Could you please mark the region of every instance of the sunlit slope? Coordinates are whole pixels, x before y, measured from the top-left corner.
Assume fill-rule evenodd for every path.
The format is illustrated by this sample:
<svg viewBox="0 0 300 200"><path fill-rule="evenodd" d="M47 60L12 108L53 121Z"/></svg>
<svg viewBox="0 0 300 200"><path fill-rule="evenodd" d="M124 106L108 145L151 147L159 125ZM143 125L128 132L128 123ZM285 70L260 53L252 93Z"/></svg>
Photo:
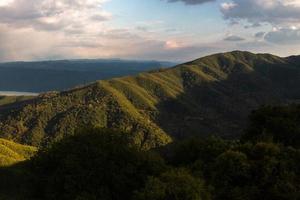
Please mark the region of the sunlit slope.
<svg viewBox="0 0 300 200"><path fill-rule="evenodd" d="M206 57L168 69L159 70L132 76L97 82L93 84L61 93L54 93L41 96L30 103L9 110L5 109L0 114L0 129L6 136L22 143L37 145L43 145L54 140L60 139L67 134L72 134L78 128L85 125L100 127L116 128L133 132L136 137L136 142L145 148L163 145L171 141L171 138L179 138L194 134L215 134L227 137L235 137L239 135L250 111L262 104L274 104L298 101L300 97L300 64L293 58L282 58L267 54L254 54L247 52L234 51L229 53L219 54Z"/></svg>
<svg viewBox="0 0 300 200"><path fill-rule="evenodd" d="M27 146L15 143L11 141L3 139L0 138L0 167L11 165L18 162L23 161L29 158L34 155L37 150L35 147Z"/></svg>

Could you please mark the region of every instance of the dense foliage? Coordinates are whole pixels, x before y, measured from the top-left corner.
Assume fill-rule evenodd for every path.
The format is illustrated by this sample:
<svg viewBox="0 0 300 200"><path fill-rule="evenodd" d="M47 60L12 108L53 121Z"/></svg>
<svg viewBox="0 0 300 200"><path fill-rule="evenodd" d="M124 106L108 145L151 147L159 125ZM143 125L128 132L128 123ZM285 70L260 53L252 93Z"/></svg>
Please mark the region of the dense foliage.
<svg viewBox="0 0 300 200"><path fill-rule="evenodd" d="M174 144L170 151L177 152L168 158L169 162L178 167L185 167L191 170L194 176L204 179L211 188L212 199L229 200L243 200L247 199L251 200L264 199L270 200L279 199L295 200L300 198L300 172L299 168L300 164L300 153L299 149L284 146L280 144L268 143L249 143L229 142L224 146L224 141L213 138L203 140L195 139L190 139L182 143ZM198 144L205 145L199 148ZM185 153L186 157L181 156Z"/></svg>
<svg viewBox="0 0 300 200"><path fill-rule="evenodd" d="M253 112L250 116L251 125L247 131L243 138L246 140L257 141L272 141L276 143L282 143L286 145L292 146L296 148L300 148L300 105L293 105L289 106L282 107L278 106L265 106L260 109Z"/></svg>
<svg viewBox="0 0 300 200"><path fill-rule="evenodd" d="M248 114L262 104L283 103L294 102L300 98L300 72L299 63L293 58L283 58L266 54L254 54L247 52L236 51L228 53L218 54L206 57L168 69L164 69L127 77L118 78L102 81L64 92L43 94L27 103L14 104L13 108L5 106L0 106L0 128L1 136L25 144L36 146L45 146L51 142L60 140L67 135L72 135L78 127L85 126L119 129L133 134L138 144L146 149L162 146L172 141L170 137L177 139L186 138L192 135L208 135L212 133L227 138L237 138L241 135L247 121ZM41 81L39 85L48 81Z"/></svg>
<svg viewBox="0 0 300 200"><path fill-rule="evenodd" d="M201 200L210 199L209 193L206 189L203 181L199 178L192 176L187 169L172 169L162 174L158 177L149 177L146 183L144 188L139 191L137 191L133 199L138 200L197 200Z"/></svg>
<svg viewBox="0 0 300 200"><path fill-rule="evenodd" d="M128 134L115 132L109 130L94 129L83 131L87 134L81 134L67 138L60 143L55 144L50 148L40 151L38 155L30 162L35 179L35 194L37 198L42 199L98 199L117 200L130 199L132 192L144 184L146 178L151 175L155 176L165 169L166 167L162 159L158 156L149 152L141 151L136 147Z"/></svg>
<svg viewBox="0 0 300 200"><path fill-rule="evenodd" d="M251 122L242 140L226 140L216 137L201 138L195 137L175 142L159 149L146 151L139 146L132 135L124 132L98 128L80 130L75 136L68 136L61 141L41 150L29 161L10 167L0 168L0 177L4 182L0 183L0 197L4 199L77 199L91 200L95 199L110 200L237 200L298 200L300 196L300 150L297 142L290 142L289 137L298 138L300 123L296 123L299 115L299 106L293 105L284 107L264 107L254 112L250 117ZM276 123L276 129L272 129L273 119ZM280 129L282 134L278 135Z"/></svg>

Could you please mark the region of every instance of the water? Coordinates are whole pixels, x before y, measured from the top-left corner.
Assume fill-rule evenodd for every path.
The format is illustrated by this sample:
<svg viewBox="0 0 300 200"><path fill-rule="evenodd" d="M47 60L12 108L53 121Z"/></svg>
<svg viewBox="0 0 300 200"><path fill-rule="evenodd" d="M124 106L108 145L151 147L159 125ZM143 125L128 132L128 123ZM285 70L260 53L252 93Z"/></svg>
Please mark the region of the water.
<svg viewBox="0 0 300 200"><path fill-rule="evenodd" d="M39 94L37 93L25 92L9 91L0 91L0 96L36 96Z"/></svg>

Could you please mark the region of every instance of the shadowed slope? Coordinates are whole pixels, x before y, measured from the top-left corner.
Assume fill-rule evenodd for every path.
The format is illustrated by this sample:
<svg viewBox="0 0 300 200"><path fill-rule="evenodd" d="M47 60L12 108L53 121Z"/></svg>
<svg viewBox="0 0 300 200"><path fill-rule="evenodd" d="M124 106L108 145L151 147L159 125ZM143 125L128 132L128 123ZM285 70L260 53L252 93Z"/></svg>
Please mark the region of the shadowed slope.
<svg viewBox="0 0 300 200"><path fill-rule="evenodd" d="M27 144L42 145L54 140L60 139L67 134L72 134L78 127L86 125L121 129L135 133L136 142L144 148L159 146L170 142L170 136L178 138L185 137L190 134L200 133L204 135L211 134L216 134L228 137L235 137L239 135L250 111L262 104L277 104L300 100L300 64L290 58L282 58L267 54L255 54L237 51L235 52L212 55L181 65L168 69L159 70L134 76L113 79L99 82L80 88L61 93L46 94L37 98L25 105L16 106L13 110L2 109L0 116L0 129L7 137Z"/></svg>

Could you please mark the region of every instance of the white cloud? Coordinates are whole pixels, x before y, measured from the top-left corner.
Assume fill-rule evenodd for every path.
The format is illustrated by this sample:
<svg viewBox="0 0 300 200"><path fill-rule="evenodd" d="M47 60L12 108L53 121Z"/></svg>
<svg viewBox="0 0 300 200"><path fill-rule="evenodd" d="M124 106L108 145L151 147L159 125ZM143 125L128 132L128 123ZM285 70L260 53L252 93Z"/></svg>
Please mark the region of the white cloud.
<svg viewBox="0 0 300 200"><path fill-rule="evenodd" d="M15 0L8 2L5 0L6 4L2 3L2 5L0 8L0 23L6 24L20 28L21 27L28 27L39 30L44 30L48 31L53 30L61 30L66 29L71 26L78 24L86 24L90 25L92 22L95 26L97 22L107 20L111 17L110 13L104 12L101 6L106 1L102 0ZM97 16L97 20L91 20L96 18Z"/></svg>
<svg viewBox="0 0 300 200"><path fill-rule="evenodd" d="M172 40L169 40L165 42L165 48L168 49L176 49L180 48L180 44L176 41Z"/></svg>
<svg viewBox="0 0 300 200"><path fill-rule="evenodd" d="M111 19L112 15L103 9L103 5L107 0L14 0L10 1L6 0L0 0L0 25L1 31L0 38L1 42L0 49L1 50L0 61L7 60L24 60L56 58L69 58L86 56L89 57L102 57L101 51L102 45L108 36L99 34L108 32L109 28L104 25L103 22ZM91 52L90 56L87 55Z"/></svg>
<svg viewBox="0 0 300 200"><path fill-rule="evenodd" d="M237 6L237 4L232 2L224 2L226 3L222 3L221 6L221 7L223 11L227 11L232 9Z"/></svg>
<svg viewBox="0 0 300 200"><path fill-rule="evenodd" d="M1 0L0 3L0 7L9 5L9 4L13 2L15 0Z"/></svg>
<svg viewBox="0 0 300 200"><path fill-rule="evenodd" d="M284 44L295 45L300 44L300 0L232 0L221 4L221 11L224 17L224 19L228 20L233 24L238 24L242 25L246 28L256 28L260 26L265 28L254 34L255 38L260 41L264 40L271 43L283 45ZM272 31L267 31L266 27L270 28L271 26Z"/></svg>

